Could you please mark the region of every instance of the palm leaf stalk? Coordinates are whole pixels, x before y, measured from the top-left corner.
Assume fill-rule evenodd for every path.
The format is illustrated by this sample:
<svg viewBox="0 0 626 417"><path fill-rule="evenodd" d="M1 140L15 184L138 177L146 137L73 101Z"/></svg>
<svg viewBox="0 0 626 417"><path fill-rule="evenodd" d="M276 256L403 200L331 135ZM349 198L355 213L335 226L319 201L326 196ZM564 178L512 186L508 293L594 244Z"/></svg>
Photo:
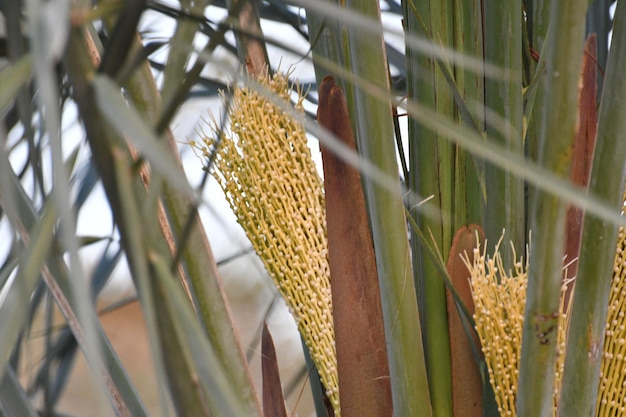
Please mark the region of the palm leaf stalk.
<svg viewBox="0 0 626 417"><path fill-rule="evenodd" d="M410 212L418 221L422 229L432 235L434 244L445 260L448 256L454 231L480 221L480 213L484 203L484 186L479 180L482 167L461 147L451 142L443 131L427 127L414 118L410 118L408 124L409 156L410 174L408 180L411 189L421 195L434 197L427 203L436 208L437 216L426 215L415 207ZM452 398L453 386L462 387L464 383L461 376L456 375L452 381L451 362L455 361L447 347L451 342L448 333L448 310L444 308L446 295L444 286L437 268L426 254L423 244L413 232L411 240L413 252L414 271L423 328L430 389L435 415L452 415ZM481 109L470 111L465 103L483 103L483 74L463 69L463 59L455 66L445 59L434 58L407 47L407 77L408 99L433 109L452 123L464 123L474 130L484 118ZM453 48L472 57L483 57L481 9L466 2L421 2L405 1L404 6L404 24L406 35L418 35L443 48Z"/></svg>
<svg viewBox="0 0 626 417"><path fill-rule="evenodd" d="M222 361L230 364L230 377L248 403L258 405L252 386L252 382L226 303L215 260L202 226L197 215L197 206L188 195L165 181L162 185L163 198L158 207L159 228L148 228L158 235L148 240L154 242L160 242L159 229L167 242L167 249L163 248L164 253L170 252L172 259L181 258L185 269L173 263L170 267L177 272L180 280L214 349ZM138 64L136 70L131 73L125 81L124 88L129 99L137 108L147 125L156 126L162 105L161 95L148 62L144 60ZM191 43L198 26L180 20L174 38L174 42ZM164 313L156 309L156 318L149 297L143 297L143 307L151 334L155 333L154 324L157 319L163 320ZM138 32L134 30L119 42L128 49L130 54L137 54L142 50ZM165 129L164 138L176 160L176 168L180 175L184 175L173 135L170 129ZM174 48L176 52L167 57L170 63L178 59L185 61L184 54L191 55L193 50L184 48ZM140 177L143 183L143 188L149 188L150 173L144 165ZM195 9L186 12L201 14L206 5L194 2ZM175 62L168 71L168 78L177 76L176 69L181 65ZM107 29L112 32L115 23L112 18L104 20ZM135 158L139 157L136 149L129 143L129 149ZM172 90L173 97L180 93L164 85L164 90ZM154 350L159 353L158 345L153 339ZM167 357L172 357L176 352L165 352ZM150 289L144 280L143 288ZM205 256L197 256L201 249ZM107 5L108 1L102 0L101 5ZM180 89L185 87L173 82ZM92 57L98 55L92 50ZM175 395L178 400L183 395ZM182 387L183 383L173 384Z"/></svg>
<svg viewBox="0 0 626 417"><path fill-rule="evenodd" d="M488 34L503 34L499 36L485 36L484 43L485 61L500 66L506 73L506 79L494 79L489 77L485 78L485 105L487 112L485 127L487 140L496 142L515 153L524 154L524 147L522 136L522 118L523 106L521 85L522 61L522 9L518 1L509 1L487 0L484 4L484 31ZM484 227L487 240L496 243L504 228L516 247L523 247L526 234L524 192L524 185L522 180L494 165L485 164L486 202L484 210ZM501 255L506 259L511 253L506 252Z"/></svg>
<svg viewBox="0 0 626 417"><path fill-rule="evenodd" d="M467 309L473 309L468 280L468 270L464 267L458 268L461 260L457 252L476 236L467 236L475 229L477 224L482 224L481 213L485 205L485 193L484 163L459 146L455 145L454 193L452 221L454 230L457 230L449 252L448 267L452 279L456 279L455 286L461 293ZM470 347L473 343L478 346L477 334L468 334L466 326L461 330L459 325L463 319L457 308L453 308L451 291L447 291L448 323L450 336L452 381L451 382L453 416L486 416L494 409L492 395L488 390L487 382L482 377L482 364L475 356L475 351ZM453 25L454 49L466 56L477 58L483 56L484 41L483 36L483 12L479 3L456 0L453 4L454 21ZM469 127L481 125L476 121L485 120L484 107L479 105L471 111L472 103L484 103L484 76L479 72L468 70L461 61L456 65L447 65L454 69L454 84L458 92L455 104L458 120ZM462 106L467 107L471 120L458 109Z"/></svg>
<svg viewBox="0 0 626 417"><path fill-rule="evenodd" d="M188 64L192 61L192 48L187 46L192 45L198 29L198 25L196 21L185 19L178 19L176 22L176 28L171 41L171 45L167 60L163 74L163 86L161 90L161 94L164 105L163 109L167 109L176 98L176 93L180 85L180 80L186 76ZM196 0L181 0L181 8L184 13L197 16L202 16L206 8L212 2L208 0L194 1Z"/></svg>
<svg viewBox="0 0 626 417"><path fill-rule="evenodd" d="M70 56L66 61L70 80L73 84L75 97L81 111L88 111L90 117L84 119L89 138L94 149L97 166L103 169L103 182L113 208L114 215L120 226L122 239L129 254L129 263L140 292L146 303L151 303L151 281L147 276L147 253L157 253L165 259L172 259L173 255L171 248L166 241L167 232L156 221L159 217L155 210L154 215L142 217L145 222L155 221L149 225L143 225L152 238L136 241L143 233L138 231L139 223L127 220L130 211L125 203L132 204L128 199L129 195L147 195L145 183L137 175L132 177L134 193L122 194L124 190L119 179L110 174L110 167L119 163L126 163L128 171L132 172L129 166L133 164L133 149L123 140L118 129L141 126L149 132L139 114L131 107L131 113L137 117L131 122L119 116L129 114L126 104L121 98L118 86L113 83L105 76L97 77L97 81L89 82L95 69L90 56L95 56L87 52L88 35L79 27L72 32L70 39L72 47L68 49ZM245 414L258 415L260 410L254 394L240 350L232 348L238 344L233 332L227 312L218 308L225 305L215 302L212 316L221 327L221 342L230 330L232 344L226 349L215 349L222 354L234 354L232 362L223 361L232 365L227 375L228 383L223 387L239 387L235 391L237 400L232 409L245 410ZM177 404L180 409L204 409L204 398L199 398L208 393L189 387L187 392L194 392L194 396L183 396L180 391L174 400L185 402ZM176 357L180 346L167 351L172 345L164 344L163 359ZM113 116L102 109L110 111L121 110L117 115L118 123L114 128L105 121ZM173 385L174 388L182 386L193 377L189 371ZM154 195L144 198L145 202L155 203ZM187 340L183 340L182 347L197 343ZM170 382L176 381L176 373L170 373ZM167 313L157 310L159 320ZM212 269L208 267L203 269L203 274L214 269L214 264ZM222 292L213 292L213 296L220 297ZM190 406L191 397L195 397L195 404ZM189 209L185 208L184 216L189 215ZM156 204L149 207L156 210ZM219 410L214 409L214 413L219 414ZM120 101L111 103L116 98ZM162 331L159 336L164 337ZM158 168L158 164L152 167Z"/></svg>
<svg viewBox="0 0 626 417"><path fill-rule="evenodd" d="M163 183L163 206L158 206L163 215L158 216L160 229L165 237L169 252L180 257L185 266L186 275L177 265L171 266L179 271L179 277L214 348L219 352L223 362L231 364L232 375L239 375L240 392L248 392L249 398L254 398L251 379L248 369L244 365L243 353L240 348L232 349L239 345L227 307L215 260L202 226L196 214L195 205L188 196L168 184ZM158 114L161 108L161 97L148 62L144 61L133 71L123 85L128 98L135 106L147 124L156 126ZM143 308L151 335L156 334L155 324L157 319L152 304L146 296L143 300ZM174 155L178 155L176 142L170 129L166 129L163 135ZM140 51L140 41L138 33L130 33L130 51ZM141 177L144 189L148 187L149 172L144 168ZM109 18L104 24L111 31L115 22ZM191 229L185 237L185 231L190 221ZM205 256L197 256L201 247ZM159 237L153 237L149 241L158 242ZM136 158L138 152L129 145ZM158 351L158 344L153 342L154 349ZM182 166L178 164L179 171L182 176ZM97 56L96 52L92 50L92 56ZM156 311L157 316L163 314ZM106 5L106 0L100 3ZM178 249L175 240L179 242Z"/></svg>
<svg viewBox="0 0 626 417"><path fill-rule="evenodd" d="M388 351L394 414L405 416L427 416L432 412L423 352L422 335L417 300L413 278L413 269L410 249L407 238L407 228L404 209L399 184L396 189L388 189L375 182L372 178L366 177L363 182L376 257ZM385 175L391 178L398 177L398 168L394 141L391 103L387 100L382 100L360 88L354 88L348 103L355 129L359 154L372 163ZM347 56L343 57L348 69L356 76L389 92L389 80L387 62L382 35L350 25L346 34ZM345 8L380 22L379 2L375 0L346 0ZM445 298L442 305L445 310Z"/></svg>
<svg viewBox="0 0 626 417"><path fill-rule="evenodd" d="M425 365L423 361L423 349L415 291L413 285L410 249L408 245L405 218L399 187L395 190L386 189L376 184L375 179L365 176L364 181L367 206L374 242L388 351L394 411L395 415L430 415L431 409ZM310 31L316 38L313 59L318 82L335 67L342 68L334 75L341 76L349 112L354 125L359 155L371 162L388 178L397 178L398 170L393 139L393 125L389 89L387 62L381 33L351 25L341 25L332 17L335 1L325 7L320 4L306 10ZM337 2L341 7L380 23L379 3L375 1L356 1L344 3ZM372 93L372 86L378 93Z"/></svg>
<svg viewBox="0 0 626 417"><path fill-rule="evenodd" d="M483 106L473 109L471 103L484 103L484 76L481 72L472 71L466 68L463 61L466 57L477 59L482 57L484 45L482 22L482 10L478 3L456 0L453 5L454 17L453 29L454 39L454 47L462 56L459 63L455 65L440 63L454 69L454 84L448 87L458 90L458 97L462 100L455 99L457 119L469 127L478 126L477 122L485 119ZM484 163L458 145L455 148L455 162L456 166L454 177L455 194L453 203L454 209L453 214L454 230L473 224L481 223L481 213L485 203L484 196L485 185L484 174ZM464 106L471 117L471 121L461 114L459 106Z"/></svg>
<svg viewBox="0 0 626 417"><path fill-rule="evenodd" d="M529 267L528 291L524 324L517 413L521 416L551 416L553 405L554 374L545 375L544 370L553 368L556 360L559 298L562 278L562 264L567 206L559 198L536 190L530 204L529 225L534 237ZM582 59L582 47L571 39L583 39L585 11L587 5L585 1L562 2L552 1L550 31L546 53L547 67L543 86L546 91L546 98L540 111L536 108L533 117L543 117L538 145L538 159L542 165L562 178L569 177L571 154L569 150L572 145L576 127L577 87Z"/></svg>
<svg viewBox="0 0 626 417"><path fill-rule="evenodd" d="M437 216L420 215L417 209L411 210L421 229L432 234L434 244L442 254L443 260L447 258L454 231L452 217L454 146L435 130L428 129L412 118L408 121L409 155L409 187L420 195L434 196L428 203L437 208ZM451 370L445 287L433 262L424 254L425 250L412 233L414 279L418 296L430 393L434 415L452 416ZM429 56L421 55L409 50L407 54L407 71L408 99L417 101L452 119L456 116L451 91L436 62ZM452 17L450 1L405 2L405 30L410 34L419 34L445 46L452 46Z"/></svg>
<svg viewBox="0 0 626 417"><path fill-rule="evenodd" d="M539 137L542 127L543 117L532 117L535 110L539 111L544 108L544 102L547 96L542 81L545 77L548 28L550 21L550 1L533 1L525 3L526 21L526 31L523 40L527 41L528 49L524 51L526 57L527 77L524 94L524 122L527 127L524 137L527 156L534 161L537 161Z"/></svg>
<svg viewBox="0 0 626 417"><path fill-rule="evenodd" d="M571 342L568 346L565 372L566 384L562 396L560 416L589 415L595 408L596 392L593 388L597 385L600 371L599 355L604 335L610 287L609 282L614 268L621 266L613 264L613 251L606 249L617 237L617 226L588 214L584 221L578 274L573 304L572 321L569 338ZM606 75L605 84L612 86L603 93L599 112L596 145L589 183L590 193L615 208L616 212L623 208L622 192L624 185L623 168L626 162L626 149L623 144L623 133L626 128L626 121L622 114L623 98L626 93L626 83L621 73L626 60L626 7L619 2L616 11L613 37Z"/></svg>

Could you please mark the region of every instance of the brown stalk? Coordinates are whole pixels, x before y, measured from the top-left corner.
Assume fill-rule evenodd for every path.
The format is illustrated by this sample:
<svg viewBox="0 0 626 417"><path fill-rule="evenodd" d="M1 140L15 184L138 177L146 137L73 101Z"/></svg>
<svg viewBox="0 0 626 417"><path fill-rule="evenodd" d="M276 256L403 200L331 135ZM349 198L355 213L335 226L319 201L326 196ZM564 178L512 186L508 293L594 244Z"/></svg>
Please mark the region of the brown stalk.
<svg viewBox="0 0 626 417"><path fill-rule="evenodd" d="M266 323L264 323L262 334L262 379L263 413L265 417L287 417L287 412L285 406L276 354L274 344Z"/></svg>
<svg viewBox="0 0 626 417"><path fill-rule="evenodd" d="M573 184L587 188L591 167L595 143L597 124L597 109L596 105L597 95L597 58L596 34L590 34L585 42L581 78L581 86L579 96L579 118L576 136L574 143L570 178ZM576 276L580 244L584 214L580 208L571 205L568 209L566 235L565 262L567 266L566 278L572 278Z"/></svg>
<svg viewBox="0 0 626 417"><path fill-rule="evenodd" d="M447 290L447 297L448 323L450 339L452 377L452 401L454 417L483 417L483 401L482 382L477 362L473 354L469 337L473 337L474 346L481 346L474 329L464 327L460 316L451 293ZM474 305L469 283L470 273L462 257L467 254L470 265L474 262L474 249L478 247L478 239L484 242L484 232L480 226L474 224L460 228L456 233L453 239L447 264L447 270L453 285L470 314L474 315ZM472 334L468 335L467 330Z"/></svg>
<svg viewBox="0 0 626 417"><path fill-rule="evenodd" d="M393 412L382 311L374 250L366 211L361 179L359 171L348 165L325 147L321 146L323 163L330 270L338 370L341 411L343 417L377 417L392 416ZM320 85L319 92L318 122L352 150L357 149L345 98L342 90L331 76L326 76Z"/></svg>
<svg viewBox="0 0 626 417"><path fill-rule="evenodd" d="M238 24L241 29L235 32L238 39L237 46L238 51L245 64L248 75L255 80L269 70L269 61L265 44L262 40L263 36L256 2L249 0L233 0L232 3L239 3L240 10L238 14Z"/></svg>

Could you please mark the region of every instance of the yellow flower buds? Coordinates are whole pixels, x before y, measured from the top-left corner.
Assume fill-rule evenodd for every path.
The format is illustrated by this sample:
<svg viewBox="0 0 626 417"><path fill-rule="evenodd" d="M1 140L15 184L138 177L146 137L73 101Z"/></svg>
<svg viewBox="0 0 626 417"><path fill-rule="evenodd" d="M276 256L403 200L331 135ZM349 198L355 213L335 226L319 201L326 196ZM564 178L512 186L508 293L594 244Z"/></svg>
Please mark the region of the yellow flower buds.
<svg viewBox="0 0 626 417"><path fill-rule="evenodd" d="M521 347L522 327L526 293L527 276L521 262L516 263L513 274L505 271L497 246L493 258L488 258L476 247L473 265L466 262L471 273L471 286L473 299L475 304L475 321L489 373L490 383L493 388L501 416L514 416ZM626 416L626 229L620 226L614 261L614 273L609 300L596 413L596 417L609 417ZM562 296L559 324L557 362L555 371L556 381L554 415L555 413L563 368L568 318ZM567 283L563 287L563 296Z"/></svg>
<svg viewBox="0 0 626 417"><path fill-rule="evenodd" d="M215 120L210 126L212 134L203 138L203 145L194 145L205 156L215 153L213 174L224 191L232 209L291 311L319 373L337 417L340 417L337 371L333 324L323 186L308 148L305 129L293 116L275 104L276 99L288 107L291 96L296 96L295 112L302 112L303 95L291 88L285 75L278 73L272 77L262 76L258 81L275 95L271 98L246 86L235 86L228 112L229 124L223 130Z"/></svg>
<svg viewBox="0 0 626 417"><path fill-rule="evenodd" d="M601 367L600 381L597 404L596 417L609 417L626 416L626 288L626 230L621 226L618 233L617 246L614 261L614 274L609 299L607 321Z"/></svg>
<svg viewBox="0 0 626 417"><path fill-rule="evenodd" d="M477 333L479 337L489 374L489 380L494 392L501 417L516 416L516 400L521 352L522 332L526 299L527 277L527 266L520 260L515 263L513 271L506 269L499 252L500 244L497 244L493 257L486 256L485 248L481 251L480 246L474 249L474 262L470 264L466 259L466 264L470 272L470 285L475 308L474 318ZM556 415L556 403L564 362L566 329L567 327L564 302L565 284L562 291L558 337L557 363L555 371L557 388L554 394ZM513 248L513 259L517 259Z"/></svg>

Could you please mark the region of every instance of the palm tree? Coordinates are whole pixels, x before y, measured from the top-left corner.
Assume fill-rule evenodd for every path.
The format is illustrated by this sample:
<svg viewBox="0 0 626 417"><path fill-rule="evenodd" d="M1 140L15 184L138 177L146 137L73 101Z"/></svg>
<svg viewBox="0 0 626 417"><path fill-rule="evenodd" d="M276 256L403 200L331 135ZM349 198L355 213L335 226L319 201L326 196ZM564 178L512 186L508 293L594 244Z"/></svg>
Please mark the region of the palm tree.
<svg viewBox="0 0 626 417"><path fill-rule="evenodd" d="M316 400L316 415L472 416L501 414L473 326L470 272L460 257L482 244L490 255L503 237L521 251L529 243L527 283L514 414L525 416L595 414L605 331L623 199L626 150L619 142L626 118L620 105L626 86L620 71L626 55L626 6L609 0L559 2L380 1L182 1L175 6L155 1L77 3L30 0L0 3L6 28L0 50L5 61L0 73L1 136L0 212L6 243L0 272L3 300L0 309L2 368L0 411L7 415L55 415L75 357L82 353L116 415L141 416L149 413L98 321L98 296L120 258L125 257L145 321L161 397L179 415L287 415L269 336L263 337L264 384L260 400L232 321L217 265L198 214L210 173L227 180L235 172L245 177L247 166L275 167L276 161L256 166L248 153L237 168L222 146L244 138L232 119L245 100L255 98L261 118L276 115L280 140L292 141L290 122L320 139L324 161L324 200L301 197L265 192L278 177L271 176L253 192L244 184L229 195L239 216L254 198L296 207L290 216L253 216L247 234L262 243L275 236L261 227L274 221L298 224L320 215L320 226L278 245L304 245L307 238L328 240L328 257L321 257L332 291L332 314L299 311L304 352L311 355L309 376ZM208 132L204 175L197 191L192 188L183 171L178 149L182 139L169 128L184 102L195 96L214 96L224 88L224 108ZM316 81L301 87L310 93L294 105L270 82L281 67L268 59L267 46L289 50L289 42L262 33L268 19L290 25L310 46ZM115 227L111 237L86 237L78 234L76 223L97 183L102 186ZM559 399L554 397L557 359L564 258L576 260L576 278L568 309L569 323ZM45 358L32 370L24 370L25 344L43 307ZM254 246L279 288L295 281L299 263L272 270L280 255ZM175 22L174 34L164 40L140 31L140 18L148 11ZM333 322L335 348L321 349L337 362L326 370L312 327ZM230 91L221 79L206 77L206 69L225 69L217 51L224 51L240 61ZM384 40L395 33L381 24L381 5L387 14L402 15L404 54ZM98 242L106 245L92 274L85 272L79 253L82 247ZM291 143L287 156L307 167L309 154ZM513 269L517 258L507 250L500 253L502 268ZM205 13L210 4L226 11L217 21ZM63 326L53 326L55 309L62 313ZM155 59L164 47L169 51L163 63ZM317 106L317 123L305 112ZM68 115L76 131L67 134ZM296 284L293 297L304 297Z"/></svg>

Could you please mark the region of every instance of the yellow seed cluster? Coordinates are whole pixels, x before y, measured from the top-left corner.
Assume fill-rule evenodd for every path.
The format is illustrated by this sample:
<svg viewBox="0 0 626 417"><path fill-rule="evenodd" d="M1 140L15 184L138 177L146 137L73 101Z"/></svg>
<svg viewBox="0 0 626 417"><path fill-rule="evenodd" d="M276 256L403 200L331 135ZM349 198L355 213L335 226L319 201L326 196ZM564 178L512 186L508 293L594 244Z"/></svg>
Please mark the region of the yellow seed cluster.
<svg viewBox="0 0 626 417"><path fill-rule="evenodd" d="M625 316L626 306L626 230L620 226L614 262L614 272L608 307L607 323L603 350L596 416L601 417L611 417L626 416L626 320Z"/></svg>
<svg viewBox="0 0 626 417"><path fill-rule="evenodd" d="M493 257L488 257L484 248L481 253L480 246L474 249L474 259L472 263L466 258L466 264L470 272L470 285L475 308L474 320L488 369L490 383L494 391L500 415L504 417L516 415L516 400L521 352L522 333L527 283L527 266L520 260L515 263L513 271L506 269L499 251L500 242L496 247ZM556 386L559 387L564 363L566 324L565 308L562 300L558 337L558 352L556 368ZM554 393L555 403L558 396L558 387ZM517 258L513 247L513 260ZM566 293L563 287L562 294Z"/></svg>
<svg viewBox="0 0 626 417"><path fill-rule="evenodd" d="M203 145L191 144L206 156L216 151L214 175L224 191L232 209L291 311L319 372L336 415L340 416L337 369L332 312L323 185L311 156L304 127L264 95L246 87L235 87L229 111L229 125L222 132L214 119L210 125L211 135L204 135ZM258 81L288 105L291 96L297 93L296 111L302 112L303 97L299 91L294 92L285 75L277 73L274 77L263 77ZM221 133L221 140L214 139Z"/></svg>

